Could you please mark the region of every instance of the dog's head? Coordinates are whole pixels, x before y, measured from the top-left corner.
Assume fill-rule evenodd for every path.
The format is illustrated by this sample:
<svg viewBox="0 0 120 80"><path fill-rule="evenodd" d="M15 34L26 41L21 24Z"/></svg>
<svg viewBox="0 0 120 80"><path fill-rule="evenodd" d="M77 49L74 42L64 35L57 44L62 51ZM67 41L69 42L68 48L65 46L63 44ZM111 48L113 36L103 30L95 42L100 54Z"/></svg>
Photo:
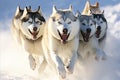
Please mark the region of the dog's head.
<svg viewBox="0 0 120 80"><path fill-rule="evenodd" d="M105 31L107 28L107 22L104 16L104 10L102 13L98 14L96 14L92 13L93 18L96 22L98 25L96 28L97 28L96 31L96 37L99 38L101 33L101 32L105 32Z"/></svg>
<svg viewBox="0 0 120 80"><path fill-rule="evenodd" d="M92 37L95 34L95 31L96 31L96 22L93 19L92 16L82 15L80 16L80 38L82 38L82 40L84 40L85 42L88 42L91 36ZM81 37L81 36L83 36Z"/></svg>
<svg viewBox="0 0 120 80"><path fill-rule="evenodd" d="M43 24L45 23L45 19L42 15L40 8L40 7L37 8L39 9L33 12L29 11L30 10L26 7L24 10L23 14L20 19L21 19L21 24L20 28L23 34L28 38L34 40L38 39L42 34L41 31L44 31L42 30L43 28Z"/></svg>
<svg viewBox="0 0 120 80"><path fill-rule="evenodd" d="M48 27L53 36L64 43L65 43L70 40L71 40L78 34L79 30L79 21L78 17L77 17L73 14L72 7L71 5L69 8L70 9L57 9L56 6L53 6L53 11L51 16L49 20L49 25L48 26L50 27Z"/></svg>

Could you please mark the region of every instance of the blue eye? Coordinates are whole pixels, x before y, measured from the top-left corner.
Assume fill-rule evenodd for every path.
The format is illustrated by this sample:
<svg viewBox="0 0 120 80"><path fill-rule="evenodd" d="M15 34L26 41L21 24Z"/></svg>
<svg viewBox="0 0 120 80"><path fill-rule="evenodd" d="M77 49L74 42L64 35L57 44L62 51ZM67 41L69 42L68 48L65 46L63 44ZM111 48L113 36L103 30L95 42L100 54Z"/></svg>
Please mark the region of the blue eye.
<svg viewBox="0 0 120 80"><path fill-rule="evenodd" d="M71 24L71 22L68 22L68 24Z"/></svg>
<svg viewBox="0 0 120 80"><path fill-rule="evenodd" d="M81 24L85 26L85 23L83 23Z"/></svg>
<svg viewBox="0 0 120 80"><path fill-rule="evenodd" d="M92 24L91 22L90 26L94 25Z"/></svg>
<svg viewBox="0 0 120 80"><path fill-rule="evenodd" d="M28 21L28 23L32 24L32 21Z"/></svg>
<svg viewBox="0 0 120 80"><path fill-rule="evenodd" d="M102 21L99 23L104 23Z"/></svg>
<svg viewBox="0 0 120 80"><path fill-rule="evenodd" d="M58 23L58 24L62 24L59 20Z"/></svg>
<svg viewBox="0 0 120 80"><path fill-rule="evenodd" d="M43 23L40 21L36 21L36 23L41 25Z"/></svg>
<svg viewBox="0 0 120 80"><path fill-rule="evenodd" d="M39 23L41 21L36 21L36 23Z"/></svg>

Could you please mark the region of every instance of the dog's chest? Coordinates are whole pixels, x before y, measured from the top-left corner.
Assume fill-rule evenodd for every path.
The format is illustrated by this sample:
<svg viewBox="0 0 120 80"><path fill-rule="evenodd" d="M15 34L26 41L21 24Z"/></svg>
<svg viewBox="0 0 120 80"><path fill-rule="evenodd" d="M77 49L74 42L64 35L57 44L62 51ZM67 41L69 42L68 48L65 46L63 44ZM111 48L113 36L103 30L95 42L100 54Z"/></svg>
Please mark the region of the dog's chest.
<svg viewBox="0 0 120 80"><path fill-rule="evenodd" d="M71 58L72 54L73 54L72 50L73 50L71 45L63 44L59 45L59 46L57 50L57 53L59 56L60 57L64 60L63 61Z"/></svg>
<svg viewBox="0 0 120 80"><path fill-rule="evenodd" d="M88 43L80 41L80 43L79 47L78 52L82 57L86 57L87 55L92 54L92 49L93 51L91 43L89 41Z"/></svg>
<svg viewBox="0 0 120 80"><path fill-rule="evenodd" d="M90 46L89 43L84 42L80 42L79 48L80 52L84 52L89 51Z"/></svg>
<svg viewBox="0 0 120 80"><path fill-rule="evenodd" d="M26 40L24 46L26 51L31 54L39 55L43 54L42 45L41 46L41 41L37 40L39 41L30 41Z"/></svg>

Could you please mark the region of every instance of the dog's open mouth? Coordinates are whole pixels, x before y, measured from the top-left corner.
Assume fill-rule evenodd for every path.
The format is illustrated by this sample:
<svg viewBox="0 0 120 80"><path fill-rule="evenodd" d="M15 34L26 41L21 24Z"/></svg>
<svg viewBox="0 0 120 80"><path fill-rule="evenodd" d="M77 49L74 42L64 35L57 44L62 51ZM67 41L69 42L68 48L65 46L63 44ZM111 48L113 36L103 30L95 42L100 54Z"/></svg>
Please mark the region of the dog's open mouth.
<svg viewBox="0 0 120 80"><path fill-rule="evenodd" d="M61 37L61 41L64 45L66 43L68 38L70 34L70 32L65 34L62 34L58 31L60 30L57 30L60 37Z"/></svg>
<svg viewBox="0 0 120 80"><path fill-rule="evenodd" d="M37 34L40 32L38 31L31 32L29 28L29 31L32 35L35 40L37 38Z"/></svg>
<svg viewBox="0 0 120 80"><path fill-rule="evenodd" d="M97 29L96 33L95 33L97 38L99 38L101 33L101 27L99 27L101 26L97 27Z"/></svg>
<svg viewBox="0 0 120 80"><path fill-rule="evenodd" d="M87 42L89 41L90 32L88 32L84 33L81 29L81 33L84 41Z"/></svg>

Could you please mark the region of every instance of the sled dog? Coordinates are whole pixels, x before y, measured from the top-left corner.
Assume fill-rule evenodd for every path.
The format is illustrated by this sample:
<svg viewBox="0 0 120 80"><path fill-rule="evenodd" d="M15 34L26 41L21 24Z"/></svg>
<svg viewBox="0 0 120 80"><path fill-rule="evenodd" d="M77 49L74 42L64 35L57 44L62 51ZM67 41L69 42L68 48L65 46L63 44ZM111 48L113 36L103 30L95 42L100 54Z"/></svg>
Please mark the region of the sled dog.
<svg viewBox="0 0 120 80"><path fill-rule="evenodd" d="M95 21L92 17L91 15L82 15L79 17L80 23L80 38L79 45L80 43L78 51L78 55L82 56L83 59L85 59L92 55L92 57L93 57L98 60L98 59L103 58L103 57L105 54L99 47L100 44L98 44L98 40L95 35L96 31L96 26L98 26Z"/></svg>
<svg viewBox="0 0 120 80"><path fill-rule="evenodd" d="M39 9L35 11L31 11L31 7L27 8L27 7L23 10L19 8L21 7L17 7L17 9L15 15L13 19L12 31L13 35L17 41L25 50L26 51L29 53L29 57L30 67L34 70L36 68L36 64L38 64L38 68L40 63L39 60L39 56L43 56L43 52L41 42L43 34L44 27L45 23L45 19L42 15L42 13L39 6L38 8ZM41 71L43 71L42 69L44 68L44 64L41 63L41 68L40 66ZM45 62L43 59L43 63Z"/></svg>
<svg viewBox="0 0 120 80"><path fill-rule="evenodd" d="M57 9L56 6L53 6L53 10L51 15L45 27L42 43L45 56L48 63L58 74L59 78L63 78L62 79L66 77L66 71L70 72L68 73L73 73L74 66L76 62L77 57L77 53L79 41L79 30L80 26L79 25L79 21L78 17L74 15L72 10L72 6L69 7L69 9Z"/></svg>
<svg viewBox="0 0 120 80"><path fill-rule="evenodd" d="M98 37L98 42L99 44L101 49L103 50L103 49L105 45L106 38L107 32L107 21L105 17L104 16L104 11L100 14L96 14L92 13L93 18L98 25L96 28L96 32L95 35L97 39Z"/></svg>

